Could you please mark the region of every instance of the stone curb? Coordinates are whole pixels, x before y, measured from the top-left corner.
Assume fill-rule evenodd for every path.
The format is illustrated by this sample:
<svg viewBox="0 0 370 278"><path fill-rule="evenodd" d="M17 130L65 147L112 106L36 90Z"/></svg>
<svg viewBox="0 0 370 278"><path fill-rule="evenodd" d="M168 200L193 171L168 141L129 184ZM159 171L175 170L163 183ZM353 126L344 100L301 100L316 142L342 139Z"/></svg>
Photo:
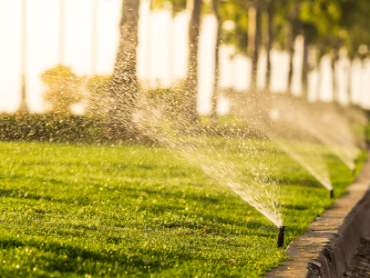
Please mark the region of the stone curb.
<svg viewBox="0 0 370 278"><path fill-rule="evenodd" d="M275 277L329 278L338 278L343 277L343 273L349 270L349 264L360 243L358 238L363 237L370 237L370 159L367 159L360 174L353 183L347 189L349 193L334 202L331 208L327 209L318 220L313 222L306 230L306 233L294 240L287 248L287 258L294 260L284 262L278 267L270 271L266 274L266 278Z"/></svg>

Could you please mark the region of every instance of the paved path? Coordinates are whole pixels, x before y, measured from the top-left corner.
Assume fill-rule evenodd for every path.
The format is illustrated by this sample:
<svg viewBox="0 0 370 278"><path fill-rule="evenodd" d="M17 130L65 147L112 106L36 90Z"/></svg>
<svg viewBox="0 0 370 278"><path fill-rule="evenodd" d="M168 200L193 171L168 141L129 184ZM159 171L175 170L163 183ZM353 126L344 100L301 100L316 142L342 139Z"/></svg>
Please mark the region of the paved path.
<svg viewBox="0 0 370 278"><path fill-rule="evenodd" d="M351 263L350 266L350 271L345 272L343 276L345 278L369 277L370 277L370 239L366 239L362 238L360 239L361 244L353 258Z"/></svg>

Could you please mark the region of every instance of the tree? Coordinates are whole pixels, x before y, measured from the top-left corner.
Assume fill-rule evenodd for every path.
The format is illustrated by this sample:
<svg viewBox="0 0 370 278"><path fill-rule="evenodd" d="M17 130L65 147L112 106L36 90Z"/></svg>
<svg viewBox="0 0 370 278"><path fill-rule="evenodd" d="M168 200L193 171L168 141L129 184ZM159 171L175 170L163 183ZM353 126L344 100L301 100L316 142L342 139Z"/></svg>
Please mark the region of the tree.
<svg viewBox="0 0 370 278"><path fill-rule="evenodd" d="M172 19L180 12L181 12L186 9L186 0L151 0L153 1L148 0L150 1L150 9L168 9L172 11ZM173 54L173 34L174 28L173 24L169 24L169 52L168 54L170 58L169 59L168 70L169 74L170 80L172 80L173 66L173 60L172 62ZM149 56L149 50L148 52L148 58ZM149 73L146 75L149 76ZM147 19L148 21L149 23L149 19Z"/></svg>
<svg viewBox="0 0 370 278"><path fill-rule="evenodd" d="M266 77L265 90L269 91L270 90L271 80L271 51L274 40L273 23L275 4L276 0L270 0L267 4L266 10L267 14L267 35L266 52L267 58L266 73Z"/></svg>
<svg viewBox="0 0 370 278"><path fill-rule="evenodd" d="M99 9L98 0L93 0L92 15L92 52L91 50L92 55L91 57L92 73L96 75L97 74L97 70L98 50L98 44L99 38L98 33L99 19L99 12L98 14Z"/></svg>
<svg viewBox="0 0 370 278"><path fill-rule="evenodd" d="M22 30L21 31L21 72L22 70L21 79L21 102L19 110L20 115L21 114L27 114L29 111L26 100L27 89L26 84L26 79L27 51L27 5L26 7L27 2L26 0L22 0L22 4L21 19L22 21L21 26Z"/></svg>
<svg viewBox="0 0 370 278"><path fill-rule="evenodd" d="M271 61L270 54L274 40L275 40L274 20L277 3L283 2L280 0L232 0L221 3L221 14L222 20L233 20L235 27L231 30L223 30L223 42L234 45L239 52L246 54L252 59L251 86L251 91L254 92L257 88L257 72L259 53L260 47L262 43L262 37L266 38L267 65L265 90L269 90L270 86L271 68ZM262 30L262 13L266 13L267 17L266 28ZM267 33L262 36L263 32Z"/></svg>
<svg viewBox="0 0 370 278"><path fill-rule="evenodd" d="M174 15L186 9L187 3L187 1L193 1L191 0L150 0L151 2L151 7L152 9L156 9L165 8L167 2L170 2L173 14Z"/></svg>
<svg viewBox="0 0 370 278"><path fill-rule="evenodd" d="M257 74L258 66L259 50L261 42L261 6L258 1L254 1L249 8L248 15L248 53L252 60L251 82L250 89L252 93L255 93L257 86Z"/></svg>
<svg viewBox="0 0 370 278"><path fill-rule="evenodd" d="M212 103L211 118L213 122L217 122L217 105L218 101L219 83L220 74L219 71L219 51L221 39L221 35L222 29L221 24L222 24L220 16L218 10L218 0L212 0L212 4L213 10L217 23L216 41L215 50L215 58L214 63L215 61L214 81L214 85L212 97Z"/></svg>
<svg viewBox="0 0 370 278"><path fill-rule="evenodd" d="M243 0L230 0L228 1L219 1L219 10L220 16L222 23L227 22L226 26L232 25L232 28L222 28L222 39L223 43L232 45L236 48L237 52L248 55L248 3Z"/></svg>
<svg viewBox="0 0 370 278"><path fill-rule="evenodd" d="M340 38L336 39L333 45L332 50L331 66L332 74L332 83L333 97L333 101L339 103L339 93L337 84L336 71L336 65L339 59L339 50L342 44L341 40L339 39Z"/></svg>
<svg viewBox="0 0 370 278"><path fill-rule="evenodd" d="M124 128L128 131L134 128L133 115L138 88L137 85L137 72L136 68L137 60L138 32L139 8L140 0L124 0L122 6L122 11L121 20L119 24L120 35L118 48L112 79L110 85L110 93L112 101L112 105L109 112L110 130L112 133L117 135L118 132Z"/></svg>
<svg viewBox="0 0 370 278"><path fill-rule="evenodd" d="M185 117L188 123L194 123L198 120L197 109L197 98L198 76L198 47L200 28L200 18L201 14L202 0L189 0L189 7L191 14L191 18L189 24L189 45L188 64L188 68L187 75L184 86L184 102Z"/></svg>
<svg viewBox="0 0 370 278"><path fill-rule="evenodd" d="M307 53L309 44L314 44L318 54L318 64L320 68L321 59L325 54L330 53L332 54L331 64L332 72L333 100L338 101L339 99L337 87L336 72L336 64L339 58L339 50L342 45L342 41L339 34L344 24L342 15L344 11L342 4L348 0L334 0L330 1L316 0L300 0L301 2L299 16L302 28L301 30L304 37L304 56L302 74L303 97L307 97L307 75L309 70L307 62ZM319 76L318 89L320 86L321 80L321 76Z"/></svg>
<svg viewBox="0 0 370 278"><path fill-rule="evenodd" d="M359 0L353 2L351 1L342 3L342 10L346 11L346 16L342 17L341 21L342 21L343 30L341 30L341 37L344 41L344 45L347 51L347 55L349 60L349 64L347 72L348 76L348 81L347 96L351 104L354 99L352 93L354 92L351 90L352 76L352 62L356 57L363 61L369 55L368 51L363 51L370 47L370 35L368 31L370 27L370 21L368 16L370 12L370 6L368 0Z"/></svg>
<svg viewBox="0 0 370 278"><path fill-rule="evenodd" d="M288 34L288 42L289 62L288 83L288 92L291 96L292 92L292 88L293 68L293 62L295 51L295 42L297 35L298 18L298 14L300 6L298 1L296 0L291 4L291 6L289 11L288 20L289 31Z"/></svg>
<svg viewBox="0 0 370 278"><path fill-rule="evenodd" d="M301 79L302 89L301 98L307 100L308 96L308 75L311 70L312 70L312 66L308 64L308 54L310 46L314 43L317 38L317 30L315 25L311 23L302 22L301 25L301 31L303 38L303 62L302 66Z"/></svg>

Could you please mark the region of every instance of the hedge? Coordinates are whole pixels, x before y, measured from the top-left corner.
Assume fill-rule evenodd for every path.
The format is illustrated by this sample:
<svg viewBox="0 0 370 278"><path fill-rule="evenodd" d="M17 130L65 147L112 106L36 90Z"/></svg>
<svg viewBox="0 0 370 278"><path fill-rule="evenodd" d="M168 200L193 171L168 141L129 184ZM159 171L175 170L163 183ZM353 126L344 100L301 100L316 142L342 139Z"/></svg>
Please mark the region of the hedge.
<svg viewBox="0 0 370 278"><path fill-rule="evenodd" d="M105 131L105 127L106 125L104 120L90 117L73 115L64 116L53 114L29 114L25 115L0 115L0 141L16 141L21 140L25 141L64 142L68 141L81 142L98 142L110 140Z"/></svg>
<svg viewBox="0 0 370 278"><path fill-rule="evenodd" d="M47 114L36 114L16 115L4 114L0 116L0 141L30 141L53 142L77 142L102 143L122 141L154 143L156 140L145 135L145 132L135 129L130 132L122 130L118 133L112 134L108 132L108 126L107 122L104 118L92 117L81 115L69 115ZM180 133L189 135L225 137L247 137L251 138L262 137L255 130L251 129L246 126L240 125L235 126L232 122L221 122L215 125L210 125L201 120L198 124L194 124L191 128L184 126Z"/></svg>

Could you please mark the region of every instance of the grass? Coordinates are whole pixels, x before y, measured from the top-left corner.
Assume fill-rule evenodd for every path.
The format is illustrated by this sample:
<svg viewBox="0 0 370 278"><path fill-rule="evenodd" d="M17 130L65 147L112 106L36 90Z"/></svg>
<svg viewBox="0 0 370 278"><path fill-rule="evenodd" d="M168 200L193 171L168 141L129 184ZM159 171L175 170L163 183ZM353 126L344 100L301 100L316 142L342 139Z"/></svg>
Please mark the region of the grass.
<svg viewBox="0 0 370 278"><path fill-rule="evenodd" d="M259 277L286 259L284 249L276 249L277 228L261 214L237 196L164 148L139 145L74 145L58 143L0 142L0 277L213 277ZM285 225L287 226L285 247L295 238L304 233L304 229L318 216L334 202L328 198L329 193L293 160L282 152L275 152L276 178L285 181L281 186L281 202ZM345 187L354 180L349 169L335 156L323 150L335 190L335 198L345 193ZM366 155L360 158L359 168ZM267 148L266 156L272 155Z"/></svg>

